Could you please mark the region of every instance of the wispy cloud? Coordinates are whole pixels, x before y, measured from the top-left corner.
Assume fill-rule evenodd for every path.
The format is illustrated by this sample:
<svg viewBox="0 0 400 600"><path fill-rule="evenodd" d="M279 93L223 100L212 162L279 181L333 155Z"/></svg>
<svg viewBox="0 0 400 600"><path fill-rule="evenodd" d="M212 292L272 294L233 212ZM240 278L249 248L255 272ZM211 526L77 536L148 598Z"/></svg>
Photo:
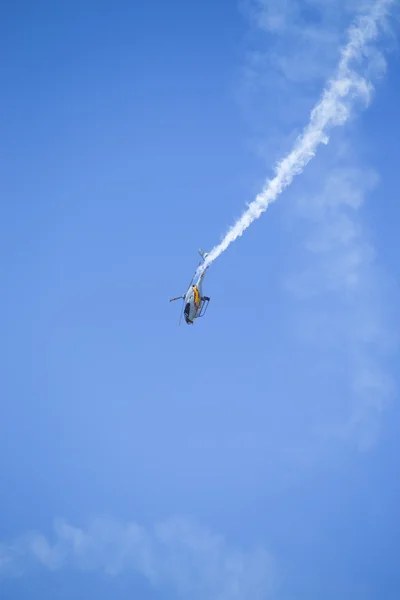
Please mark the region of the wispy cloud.
<svg viewBox="0 0 400 600"><path fill-rule="evenodd" d="M86 529L73 526L63 521L56 522L52 541L40 533L30 533L10 542L0 544L0 577L19 576L37 568L55 571L67 567L82 570L101 571L112 577L127 571L145 578L152 587L159 589L170 589L180 598L219 600L264 600L271 597L275 590L275 569L272 557L262 548L247 551L231 545L222 537L188 519L176 518L162 522L151 527L144 527L134 522L124 523L103 519L93 520Z"/></svg>
<svg viewBox="0 0 400 600"><path fill-rule="evenodd" d="M276 165L274 178L266 182L262 190L248 206L248 208L217 245L210 252L202 269L215 260L268 208L292 182L294 177L302 172L313 157L321 144L327 144L329 140L328 133L332 128L343 125L349 118L355 105L361 100L368 105L372 90L372 85L368 78L370 67L368 57L372 51L372 45L379 36L381 25L385 23L392 0L376 0L365 15L360 16L348 32L348 41L341 51L339 63L334 76L330 79L323 92L322 97L311 112L309 123L298 138L289 154Z"/></svg>
<svg viewBox="0 0 400 600"><path fill-rule="evenodd" d="M361 449L366 449L376 441L382 412L386 408L394 390L394 381L385 368L385 357L395 342L386 317L386 301L384 291L387 287L384 275L378 268L374 248L360 214L365 201L378 183L378 175L371 169L353 166L350 158L346 159L341 161L337 158L335 167L330 166L325 175L309 192L301 195L296 204L296 215L302 229L306 253L302 261L295 266L296 272L287 279L288 289L296 295L298 306L297 315L303 338L328 350L328 359L340 365L342 389L347 402L334 401L336 420L327 409L331 421L324 429L324 434L355 440Z"/></svg>
<svg viewBox="0 0 400 600"><path fill-rule="evenodd" d="M308 119L310 110L317 100L327 80L332 76L339 60L340 48L345 45L347 28L359 14L367 14L375 0L360 1L339 0L241 0L242 12L251 24L246 39L247 50L239 96L240 102L257 142L257 152L267 164L286 153L294 143ZM370 44L366 50L368 54L368 66L363 75L370 79L383 73L385 68L384 58L378 47ZM397 42L386 21L380 24L384 31L385 47ZM390 13L392 18L396 8L393 3Z"/></svg>
<svg viewBox="0 0 400 600"><path fill-rule="evenodd" d="M395 343L387 317L385 292L388 283L378 267L374 247L362 216L364 202L374 191L379 182L378 173L367 165L361 165L357 153L357 142L342 130L330 147L319 157L317 170L305 171L297 189L300 199L294 202L297 225L306 250L301 264L296 258L291 276L286 281L288 289L295 295L296 303L288 318L295 331L324 350L325 361L335 364L336 381L327 382L328 395L319 401L326 406L325 420L320 425L319 432L324 438L332 436L354 441L362 448L369 448L377 438L381 416L394 391L394 382L385 368L386 353ZM326 90L342 85L344 80L352 80L347 98L339 94L330 99L342 110L336 125L347 121L357 96L369 102L373 92L372 81L380 78L387 72L383 50L392 47L394 37L387 17L397 11L395 3L381 3L371 0L245 0L242 4L252 23L251 49L245 75L245 100L257 124L264 118L270 129L257 132L267 140L260 143L261 153L270 161L272 152L294 143L290 156L300 157L300 165L294 159L295 173L301 172L305 163L297 152L310 131L322 134L332 123L323 120L310 125L297 142L299 127L315 100L318 89L334 68L348 25L358 19L367 26L368 33L351 29L357 49L351 41L341 55L341 65ZM217 251L225 249L279 194L287 184L280 185L285 160L276 167L276 176L250 206L259 210L251 212L250 208L228 233ZM318 105L324 114L327 92ZM379 45L376 26L377 21L383 35ZM276 179L279 183L274 195L270 193ZM263 103L269 114L256 108ZM288 209L293 219L293 201Z"/></svg>

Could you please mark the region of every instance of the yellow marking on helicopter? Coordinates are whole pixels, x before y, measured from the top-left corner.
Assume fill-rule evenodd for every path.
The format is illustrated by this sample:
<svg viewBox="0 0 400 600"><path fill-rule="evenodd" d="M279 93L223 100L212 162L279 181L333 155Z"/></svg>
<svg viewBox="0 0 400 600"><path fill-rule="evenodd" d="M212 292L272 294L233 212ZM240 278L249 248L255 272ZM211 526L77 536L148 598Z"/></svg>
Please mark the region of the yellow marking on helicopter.
<svg viewBox="0 0 400 600"><path fill-rule="evenodd" d="M199 292L197 286L193 286L194 296L194 302L196 306L197 307L198 307L200 303Z"/></svg>

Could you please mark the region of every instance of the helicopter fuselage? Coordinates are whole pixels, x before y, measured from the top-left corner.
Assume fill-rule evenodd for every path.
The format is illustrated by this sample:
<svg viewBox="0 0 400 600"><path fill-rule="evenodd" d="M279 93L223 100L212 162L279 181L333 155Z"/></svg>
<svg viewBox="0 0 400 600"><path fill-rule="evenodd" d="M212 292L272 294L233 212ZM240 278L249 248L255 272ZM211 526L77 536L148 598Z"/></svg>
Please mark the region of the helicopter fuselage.
<svg viewBox="0 0 400 600"><path fill-rule="evenodd" d="M202 295L202 284L205 273L209 265L205 264L208 254L200 248L198 253L201 255L203 262L199 264L188 288L184 295L170 299L170 303L183 298L183 312L185 320L187 324L193 324L195 319L203 316L207 309L210 298Z"/></svg>
<svg viewBox="0 0 400 600"><path fill-rule="evenodd" d="M187 324L193 324L194 320L200 316L204 302L209 300L202 296L202 282L206 271L203 271L196 280L192 282L187 291L184 297L184 317Z"/></svg>

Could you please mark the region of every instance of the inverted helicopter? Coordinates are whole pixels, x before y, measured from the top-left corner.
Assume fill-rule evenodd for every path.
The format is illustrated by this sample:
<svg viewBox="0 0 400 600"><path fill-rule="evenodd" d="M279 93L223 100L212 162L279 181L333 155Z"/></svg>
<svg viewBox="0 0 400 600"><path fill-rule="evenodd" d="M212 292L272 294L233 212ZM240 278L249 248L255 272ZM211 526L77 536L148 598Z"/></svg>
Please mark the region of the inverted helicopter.
<svg viewBox="0 0 400 600"><path fill-rule="evenodd" d="M181 299L183 300L183 314L187 324L193 324L195 319L203 317L207 310L210 298L202 295L202 285L204 276L208 266L202 269L198 268L203 264L200 262L185 294L170 300L172 302ZM204 262L208 254L200 248L198 251ZM179 324L180 324L182 316L182 311L181 314Z"/></svg>

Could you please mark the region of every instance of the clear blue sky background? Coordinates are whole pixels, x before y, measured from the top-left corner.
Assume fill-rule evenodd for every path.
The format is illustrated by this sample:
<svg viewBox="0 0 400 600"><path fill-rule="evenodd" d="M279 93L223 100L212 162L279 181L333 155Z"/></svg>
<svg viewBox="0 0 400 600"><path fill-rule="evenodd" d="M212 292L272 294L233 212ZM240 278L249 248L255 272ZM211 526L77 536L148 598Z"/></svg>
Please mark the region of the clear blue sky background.
<svg viewBox="0 0 400 600"><path fill-rule="evenodd" d="M398 354L395 335L398 330L399 220L399 57L388 35L376 47L388 51L386 76L374 54L372 76L377 85L372 105L339 131L276 204L213 264L206 275L204 292L212 298L205 320L178 328L179 306L167 300L184 292L198 262L197 247L211 250L257 192L304 125L338 59L338 50L354 12L353 2L290 1L235 4L226 0L156 2L15 2L3 7L0 26L2 92L0 98L1 117L0 240L1 247L0 592L1 600L90 598L137 599L280 600L397 600L400 581Z"/></svg>

